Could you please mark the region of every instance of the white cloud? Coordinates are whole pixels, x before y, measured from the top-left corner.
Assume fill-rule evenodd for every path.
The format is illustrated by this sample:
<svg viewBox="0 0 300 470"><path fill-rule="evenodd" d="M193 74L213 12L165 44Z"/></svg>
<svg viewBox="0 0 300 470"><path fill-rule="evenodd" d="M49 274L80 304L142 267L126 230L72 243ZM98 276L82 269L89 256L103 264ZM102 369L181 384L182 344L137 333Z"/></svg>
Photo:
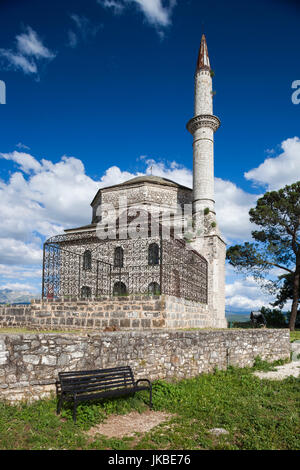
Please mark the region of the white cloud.
<svg viewBox="0 0 300 470"><path fill-rule="evenodd" d="M176 4L176 0L169 0L168 5L164 7L162 0L126 0L129 2L137 4L144 14L148 22L156 26L169 26L171 22L171 17L173 9Z"/></svg>
<svg viewBox="0 0 300 470"><path fill-rule="evenodd" d="M121 14L123 11L125 7L120 1L112 0L97 0L97 3L102 4L103 7L107 8L111 8L114 12L116 14Z"/></svg>
<svg viewBox="0 0 300 470"><path fill-rule="evenodd" d="M6 265L13 265L17 264L21 266L24 265L41 265L42 259L41 239L30 242L25 243L24 241L18 240L10 237L8 238L0 238L0 263Z"/></svg>
<svg viewBox="0 0 300 470"><path fill-rule="evenodd" d="M55 57L55 54L45 47L35 31L30 27L28 26L25 33L16 36L17 48L21 54L35 57L36 58L43 58L50 59Z"/></svg>
<svg viewBox="0 0 300 470"><path fill-rule="evenodd" d="M147 165L146 174L151 174L172 180L187 187L192 188L192 184L193 178L192 171L174 161L167 164L162 162L158 162L153 159L146 159L145 161Z"/></svg>
<svg viewBox="0 0 300 470"><path fill-rule="evenodd" d="M4 289L9 289L14 291L18 291L19 294L28 294L35 293L33 292L37 289L31 284L15 283L11 283L9 282L2 285L1 286L1 290Z"/></svg>
<svg viewBox="0 0 300 470"><path fill-rule="evenodd" d="M11 160L15 162L20 166L21 170L25 172L26 173L30 173L28 172L33 171L37 172L40 171L41 167L40 163L33 157L29 154L16 151L9 153L0 153L0 159L1 157L7 160Z"/></svg>
<svg viewBox="0 0 300 470"><path fill-rule="evenodd" d="M165 28L170 26L173 10L176 5L176 0L168 0L168 2L163 2L163 0L97 0L97 2L105 8L109 8L113 10L115 14L119 14L123 12L125 8L130 6L131 4L136 6L143 14L147 22L151 25L156 27L158 32L161 37L163 36L163 32L161 28Z"/></svg>
<svg viewBox="0 0 300 470"><path fill-rule="evenodd" d="M31 278L36 278L40 281L42 274L42 270L41 268L33 267L19 267L12 265L8 265L0 264L0 276L4 277L7 279L21 280Z"/></svg>
<svg viewBox="0 0 300 470"><path fill-rule="evenodd" d="M256 205L256 201L259 195L248 193L244 191L233 183L219 178L215 178L215 196L217 217L220 228L226 242L239 241L243 241L251 238L251 232L255 227L250 223L249 216L249 210ZM187 187L192 188L193 176L192 171L175 162L167 164L144 157L147 167L146 173L151 175L151 171L155 175L170 179Z"/></svg>
<svg viewBox="0 0 300 470"><path fill-rule="evenodd" d="M16 143L16 147L20 149L23 149L30 150L30 147L29 147L22 143L20 141L17 145Z"/></svg>
<svg viewBox="0 0 300 470"><path fill-rule="evenodd" d="M236 310L246 311L259 309L263 306L273 308L269 303L275 300L270 296L264 293L258 284L250 277L243 280L236 280L230 284L226 284L226 309L229 310L232 308Z"/></svg>
<svg viewBox="0 0 300 470"><path fill-rule="evenodd" d="M38 65L41 60L52 60L56 54L49 50L42 42L35 31L29 26L28 26L22 34L16 36L16 50L4 49L0 49L0 55L8 68L12 68L14 70L22 70L26 74L30 74L38 76Z"/></svg>
<svg viewBox="0 0 300 470"><path fill-rule="evenodd" d="M215 190L216 210L218 223L224 236L226 242L230 243L244 241L251 238L251 233L255 228L254 224L251 224L249 218L249 212L250 208L255 207L259 195L248 193L243 190L233 183L219 178L215 178Z"/></svg>
<svg viewBox="0 0 300 470"><path fill-rule="evenodd" d="M36 74L37 72L37 66L35 62L17 53L15 53L9 50L1 49L0 50L0 57L7 59L7 63L9 68L11 68L15 70L21 70L26 74Z"/></svg>
<svg viewBox="0 0 300 470"><path fill-rule="evenodd" d="M272 158L268 158L259 166L245 173L244 175L246 179L252 181L256 184L266 186L268 190L277 190L285 186L296 182L300 180L300 140L298 136L293 138L290 138L282 142L281 147L283 151L280 155Z"/></svg>

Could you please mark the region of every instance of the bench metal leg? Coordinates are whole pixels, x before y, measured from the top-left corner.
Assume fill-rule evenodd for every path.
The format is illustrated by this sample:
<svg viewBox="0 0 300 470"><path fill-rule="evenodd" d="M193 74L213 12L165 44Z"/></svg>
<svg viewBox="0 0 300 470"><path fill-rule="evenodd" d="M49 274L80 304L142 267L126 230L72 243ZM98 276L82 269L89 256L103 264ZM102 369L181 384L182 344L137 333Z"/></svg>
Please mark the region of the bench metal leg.
<svg viewBox="0 0 300 470"><path fill-rule="evenodd" d="M76 397L74 397L73 413L73 421L76 425L77 411L77 404Z"/></svg>
<svg viewBox="0 0 300 470"><path fill-rule="evenodd" d="M153 407L152 398L152 386L151 386L149 391L150 393L150 409L154 408Z"/></svg>
<svg viewBox="0 0 300 470"><path fill-rule="evenodd" d="M63 400L63 395L61 394L58 399L57 404L57 412L56 410L57 415L59 415L61 411Z"/></svg>

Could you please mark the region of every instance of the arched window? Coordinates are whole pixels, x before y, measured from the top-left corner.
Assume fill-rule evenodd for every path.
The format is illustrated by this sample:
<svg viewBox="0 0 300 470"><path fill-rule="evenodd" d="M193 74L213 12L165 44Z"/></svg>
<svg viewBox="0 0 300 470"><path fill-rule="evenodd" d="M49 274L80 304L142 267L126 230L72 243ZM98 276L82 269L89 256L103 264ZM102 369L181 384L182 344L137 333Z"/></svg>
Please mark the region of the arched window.
<svg viewBox="0 0 300 470"><path fill-rule="evenodd" d="M160 285L156 282L151 282L148 287L148 294L153 295L160 295Z"/></svg>
<svg viewBox="0 0 300 470"><path fill-rule="evenodd" d="M158 265L159 263L159 246L157 243L153 243L149 245L148 252L148 265Z"/></svg>
<svg viewBox="0 0 300 470"><path fill-rule="evenodd" d="M126 286L123 282L119 281L117 282L115 282L113 289L113 295L116 296L126 295L127 294L127 290Z"/></svg>
<svg viewBox="0 0 300 470"><path fill-rule="evenodd" d="M117 247L115 248L114 257L114 267L117 268L122 268L124 263L124 251L122 247Z"/></svg>
<svg viewBox="0 0 300 470"><path fill-rule="evenodd" d="M84 253L83 258L83 270L91 270L92 265L91 252L88 250L87 249Z"/></svg>
<svg viewBox="0 0 300 470"><path fill-rule="evenodd" d="M87 286L82 286L81 291L81 297L84 298L90 298L91 296L91 288Z"/></svg>

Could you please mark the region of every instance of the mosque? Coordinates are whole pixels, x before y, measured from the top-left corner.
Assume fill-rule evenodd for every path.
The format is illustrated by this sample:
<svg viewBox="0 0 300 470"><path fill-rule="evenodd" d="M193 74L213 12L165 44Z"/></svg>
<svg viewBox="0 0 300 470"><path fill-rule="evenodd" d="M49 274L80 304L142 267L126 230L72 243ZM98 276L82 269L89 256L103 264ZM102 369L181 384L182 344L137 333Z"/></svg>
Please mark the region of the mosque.
<svg viewBox="0 0 300 470"><path fill-rule="evenodd" d="M193 135L193 190L170 180L153 175L140 176L119 184L99 189L92 202L92 219L89 225L65 230L64 234L53 237L45 242L44 247L42 297L47 298L73 298L100 301L105 296L128 296L137 295L168 296L192 302L194 309L205 313L205 326L223 328L227 326L225 318L225 266L226 246L219 229L216 217L214 195L214 134L220 125L220 119L213 114L213 101L212 74L205 35L203 34L196 66L194 116L187 124L187 130ZM190 215L190 226L185 217L185 208Z"/></svg>

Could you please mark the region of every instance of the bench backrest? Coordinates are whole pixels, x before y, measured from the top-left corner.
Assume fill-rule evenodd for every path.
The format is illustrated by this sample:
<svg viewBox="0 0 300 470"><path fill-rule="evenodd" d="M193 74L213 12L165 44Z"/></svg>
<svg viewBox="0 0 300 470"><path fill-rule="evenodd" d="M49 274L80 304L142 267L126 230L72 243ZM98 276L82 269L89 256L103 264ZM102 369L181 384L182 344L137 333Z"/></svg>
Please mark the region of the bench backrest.
<svg viewBox="0 0 300 470"><path fill-rule="evenodd" d="M85 371L63 372L59 372L59 380L62 392L75 392L78 394L88 392L104 391L115 390L119 388L130 387L134 387L134 378L132 370L130 366L121 367L106 369L101 369Z"/></svg>

